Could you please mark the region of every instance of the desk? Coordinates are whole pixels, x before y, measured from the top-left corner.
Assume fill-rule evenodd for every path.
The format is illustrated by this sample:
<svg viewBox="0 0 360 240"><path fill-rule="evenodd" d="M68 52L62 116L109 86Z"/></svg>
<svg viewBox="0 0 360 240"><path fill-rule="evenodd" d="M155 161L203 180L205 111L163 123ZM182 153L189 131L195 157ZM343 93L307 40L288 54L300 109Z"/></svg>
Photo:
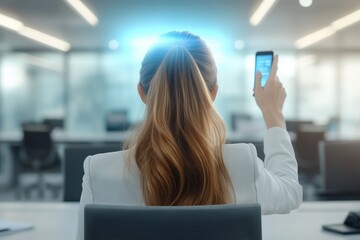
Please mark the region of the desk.
<svg viewBox="0 0 360 240"><path fill-rule="evenodd" d="M342 223L350 210L360 210L360 201L335 201L333 202L306 202L297 210L285 215L268 215L262 217L263 239L266 240L289 240L287 239L296 240L302 240L306 239L313 240L339 240L343 239L348 240L360 240L360 235L352 235L344 236L324 231L320 228L325 224Z"/></svg>
<svg viewBox="0 0 360 240"><path fill-rule="evenodd" d="M8 236L0 237L1 240L41 240L45 239L58 240L70 240L75 239L77 224L77 203L20 203L0 203L0 219L29 223L34 225L34 229L13 234Z"/></svg>
<svg viewBox="0 0 360 240"><path fill-rule="evenodd" d="M66 144L89 143L117 143L122 142L128 139L131 135L131 131L117 132L104 132L94 133L90 132L86 133L70 133L59 129L55 129L52 133L52 138L55 143L60 144ZM229 132L227 140L231 142L263 142L265 131L261 131L259 132L249 133L245 134L240 132ZM22 132L0 132L0 143L9 144L20 144L22 140ZM290 133L291 138L294 139L294 134Z"/></svg>
<svg viewBox="0 0 360 240"><path fill-rule="evenodd" d="M65 131L61 130L54 130L52 133L52 137L53 141L57 144L67 144L90 143L119 143L129 138L130 134L130 131L124 132L114 132L92 133L81 133L77 134L69 133ZM22 138L22 132L0 132L0 143L13 145L17 145L21 144Z"/></svg>
<svg viewBox="0 0 360 240"><path fill-rule="evenodd" d="M349 211L360 209L360 201L354 201L350 202L306 202L297 210L285 215L268 215L262 217L263 240L302 240L306 239L313 240L339 240L343 239L350 240L360 239L360 235L343 236L322 231L320 227L324 224L338 223L342 222ZM69 240L74 239L77 226L77 203L0 203L0 218L3 219L32 223L36 226L33 230L21 232L1 238L1 240L39 240L43 239L62 240Z"/></svg>

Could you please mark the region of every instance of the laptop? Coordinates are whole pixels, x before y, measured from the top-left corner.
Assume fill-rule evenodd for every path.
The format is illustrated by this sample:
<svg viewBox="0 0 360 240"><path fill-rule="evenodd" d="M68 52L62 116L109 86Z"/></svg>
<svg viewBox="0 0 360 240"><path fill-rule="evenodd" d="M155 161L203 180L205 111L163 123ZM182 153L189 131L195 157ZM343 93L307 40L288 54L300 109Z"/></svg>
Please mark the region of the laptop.
<svg viewBox="0 0 360 240"><path fill-rule="evenodd" d="M114 240L116 239L127 240L199 240L203 239L210 240L262 240L261 213L260 204L222 205L200 206L178 206L174 207L154 206L125 206L101 205L91 204L85 206L85 227L84 232L86 240Z"/></svg>

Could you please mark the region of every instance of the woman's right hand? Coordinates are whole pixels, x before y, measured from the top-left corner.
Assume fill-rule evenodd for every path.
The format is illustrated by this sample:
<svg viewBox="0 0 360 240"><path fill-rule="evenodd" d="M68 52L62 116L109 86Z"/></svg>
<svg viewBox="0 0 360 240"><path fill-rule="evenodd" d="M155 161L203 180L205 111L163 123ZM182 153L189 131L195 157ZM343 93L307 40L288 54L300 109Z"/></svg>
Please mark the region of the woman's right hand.
<svg viewBox="0 0 360 240"><path fill-rule="evenodd" d="M282 111L286 96L285 90L282 84L279 80L277 76L278 62L278 55L275 55L268 81L265 86L266 87L261 87L261 80L262 76L260 72L256 72L256 81L254 95L255 93L255 99L258 106L262 112L266 125L268 129L272 127L279 127L286 128L285 121Z"/></svg>

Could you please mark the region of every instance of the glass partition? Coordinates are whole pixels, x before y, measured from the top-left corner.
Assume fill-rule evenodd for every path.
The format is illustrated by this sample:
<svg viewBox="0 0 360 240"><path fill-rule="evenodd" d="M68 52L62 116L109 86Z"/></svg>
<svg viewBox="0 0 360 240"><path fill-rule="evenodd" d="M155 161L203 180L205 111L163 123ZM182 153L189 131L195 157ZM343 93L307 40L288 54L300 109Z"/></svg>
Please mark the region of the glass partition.
<svg viewBox="0 0 360 240"><path fill-rule="evenodd" d="M22 123L26 121L41 121L46 118L64 118L64 91L63 76L64 72L63 65L63 56L60 54L28 53L8 53L2 55L0 70L0 74L1 114L1 131L17 131Z"/></svg>
<svg viewBox="0 0 360 240"><path fill-rule="evenodd" d="M41 121L46 118L64 118L67 132L76 134L90 132L101 133L106 130L106 119L108 115L117 112L125 113L126 121L134 124L142 120L145 106L140 100L136 89L142 58L128 50L122 51L101 51L71 52L67 54L35 52L25 53L2 53L0 65L1 131L11 132L20 130L20 123L27 121ZM339 124L338 130L345 136L360 137L358 129L360 114L353 109L354 104L360 101L357 89L360 85L356 79L360 66L360 54L355 53L349 54L301 53L280 51L280 58L278 74L287 92L287 98L284 108L284 115L289 119L311 120L323 124L334 121ZM254 83L254 51L238 51L234 50L215 54L218 70L218 78L219 90L215 105L225 121L229 131L235 131L234 123L239 119L251 119L256 125L241 128L250 131L263 131L265 127L262 121L261 113L252 94Z"/></svg>

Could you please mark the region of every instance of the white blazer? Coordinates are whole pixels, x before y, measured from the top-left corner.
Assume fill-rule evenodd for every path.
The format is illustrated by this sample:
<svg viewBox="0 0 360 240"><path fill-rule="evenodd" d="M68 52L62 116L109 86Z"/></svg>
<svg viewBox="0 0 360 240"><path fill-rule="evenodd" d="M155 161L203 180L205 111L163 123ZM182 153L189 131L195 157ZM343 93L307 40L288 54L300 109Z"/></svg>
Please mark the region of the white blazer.
<svg viewBox="0 0 360 240"><path fill-rule="evenodd" d="M298 208L302 201L302 187L298 182L297 163L292 145L288 133L284 129L277 127L266 130L264 141L265 162L258 158L255 147L251 144L228 144L223 147L223 157L233 184L235 193L236 203L251 203L258 202L261 206L262 214L281 213L287 213L294 209ZM127 151L120 151L90 156L87 157L84 163L84 174L82 186L82 193L79 207L77 240L84 240L84 206L91 203L106 204L131 205L143 205L139 172L134 160L129 166L125 166L125 158Z"/></svg>

